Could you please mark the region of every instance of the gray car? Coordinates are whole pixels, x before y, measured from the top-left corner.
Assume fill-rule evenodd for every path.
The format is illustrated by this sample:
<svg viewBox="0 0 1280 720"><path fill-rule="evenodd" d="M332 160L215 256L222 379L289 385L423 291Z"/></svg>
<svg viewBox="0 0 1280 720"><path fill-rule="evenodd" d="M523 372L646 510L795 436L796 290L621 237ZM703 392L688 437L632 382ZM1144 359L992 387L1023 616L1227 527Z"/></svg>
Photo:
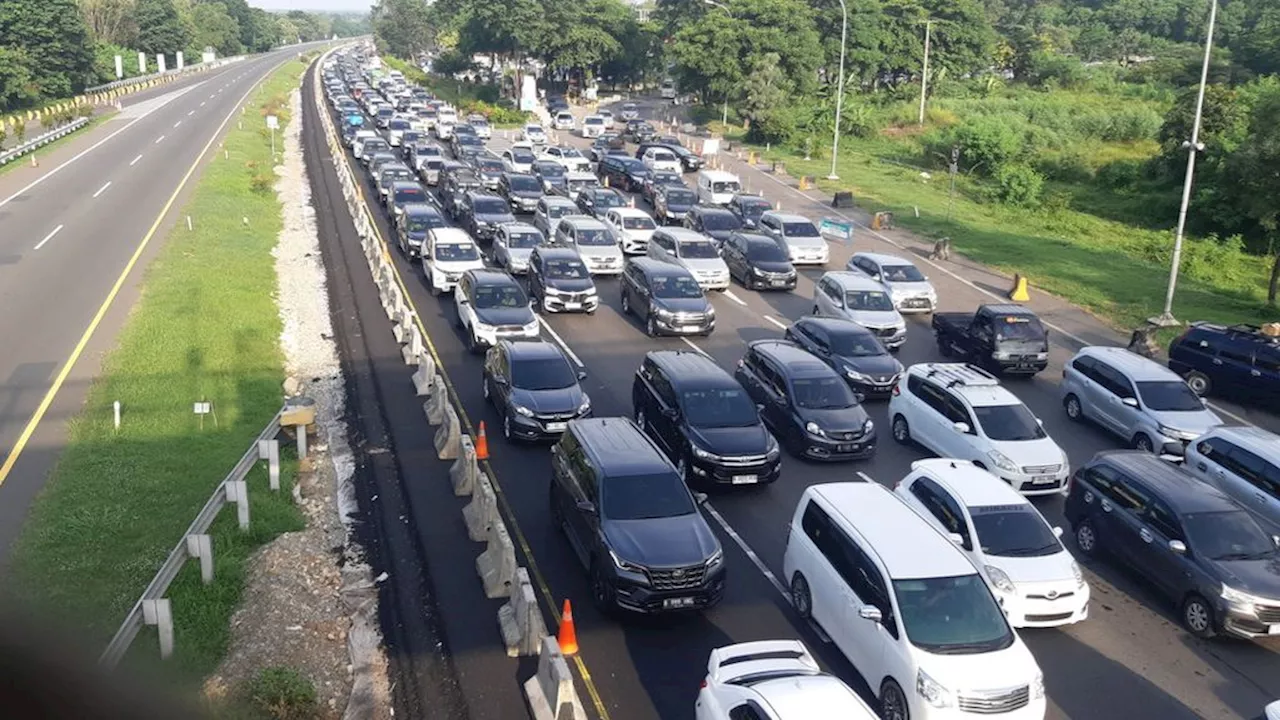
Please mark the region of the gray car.
<svg viewBox="0 0 1280 720"><path fill-rule="evenodd" d="M1209 430L1222 424L1221 418L1209 409L1178 375L1159 363L1118 347L1083 347L1064 368L1061 390L1065 412L1071 420L1089 419L1121 437L1133 448L1168 456L1182 457L1188 445Z"/></svg>
<svg viewBox="0 0 1280 720"><path fill-rule="evenodd" d="M1271 534L1280 534L1280 436L1254 426L1223 426L1211 430L1186 448L1184 469L1227 494L1252 514L1257 521Z"/></svg>
<svg viewBox="0 0 1280 720"><path fill-rule="evenodd" d="M813 314L818 316L837 317L851 320L876 333L884 345L891 350L899 349L906 341L906 329L905 322L880 284L860 273L844 271L826 272L815 285Z"/></svg>
<svg viewBox="0 0 1280 720"><path fill-rule="evenodd" d="M727 290L730 283L729 270L712 239L696 231L684 228L661 228L652 234L647 249L648 256L660 261L680 265L688 269L704 290Z"/></svg>
<svg viewBox="0 0 1280 720"><path fill-rule="evenodd" d="M529 260L533 249L543 244L545 238L538 229L527 223L515 222L498 226L493 243L493 253L495 261L498 265L513 274L525 274L529 268Z"/></svg>
<svg viewBox="0 0 1280 720"><path fill-rule="evenodd" d="M853 255L845 266L847 270L863 273L881 284L900 313L932 313L937 306L938 296L935 288L911 261L894 255L862 252Z"/></svg>

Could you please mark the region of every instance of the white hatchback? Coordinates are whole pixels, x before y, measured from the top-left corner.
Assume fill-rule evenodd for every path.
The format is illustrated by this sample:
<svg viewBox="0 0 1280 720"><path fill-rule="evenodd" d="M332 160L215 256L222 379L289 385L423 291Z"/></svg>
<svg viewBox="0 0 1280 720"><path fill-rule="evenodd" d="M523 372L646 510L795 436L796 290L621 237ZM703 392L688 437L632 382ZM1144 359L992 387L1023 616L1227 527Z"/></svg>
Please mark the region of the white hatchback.
<svg viewBox="0 0 1280 720"><path fill-rule="evenodd" d="M613 232L620 240L623 252L629 254L642 254L646 252L651 238L657 227L655 222L649 214L642 210L633 207L611 208L606 214L604 220Z"/></svg>
<svg viewBox="0 0 1280 720"><path fill-rule="evenodd" d="M855 692L839 679L821 671L817 662L804 645L798 640L768 640L741 643L712 650L708 660L707 673L695 704L695 720L811 720L815 718L839 718L843 720L877 720L878 716Z"/></svg>

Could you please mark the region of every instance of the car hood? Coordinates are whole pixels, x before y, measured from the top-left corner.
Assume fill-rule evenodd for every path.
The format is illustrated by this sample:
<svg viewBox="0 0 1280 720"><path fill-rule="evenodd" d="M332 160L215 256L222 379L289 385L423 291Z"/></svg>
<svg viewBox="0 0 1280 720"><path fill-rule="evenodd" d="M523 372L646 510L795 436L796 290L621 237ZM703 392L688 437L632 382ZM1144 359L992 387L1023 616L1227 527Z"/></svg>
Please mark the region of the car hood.
<svg viewBox="0 0 1280 720"><path fill-rule="evenodd" d="M516 218L511 214L486 214L482 213L475 216L476 220L479 222L497 225L514 222Z"/></svg>
<svg viewBox="0 0 1280 720"><path fill-rule="evenodd" d="M851 432L859 432L864 426L869 416L861 404L849 408L831 409L820 409L796 408L797 412L805 422L815 422L823 431L844 433Z"/></svg>
<svg viewBox="0 0 1280 720"><path fill-rule="evenodd" d="M1072 569L1073 557L1064 549L1057 554L1037 557L1026 557L980 556L975 558L978 562L993 566L1005 572L1014 584L1033 583L1075 582L1075 577Z"/></svg>
<svg viewBox="0 0 1280 720"><path fill-rule="evenodd" d="M1216 569L1218 577L1224 584L1241 591L1273 599L1280 599L1280 560L1274 554L1268 558L1253 560L1207 561Z"/></svg>
<svg viewBox="0 0 1280 720"><path fill-rule="evenodd" d="M856 372L872 376L878 379L884 378L886 380L894 375L902 372L902 368L898 361L890 355L883 355L847 357L839 356L842 366L851 368Z"/></svg>
<svg viewBox="0 0 1280 720"><path fill-rule="evenodd" d="M576 248L579 254L584 260L587 258L598 258L621 257L622 253L620 248L616 246L589 246L577 245Z"/></svg>
<svg viewBox="0 0 1280 720"><path fill-rule="evenodd" d="M1223 424L1222 419L1213 411L1206 409L1187 411L1163 411L1147 410L1149 416L1160 424L1170 428L1198 436L1215 427Z"/></svg>
<svg viewBox="0 0 1280 720"><path fill-rule="evenodd" d="M427 231L408 231L406 234L407 238L414 241L420 242L424 241L427 235Z"/></svg>
<svg viewBox="0 0 1280 720"><path fill-rule="evenodd" d="M565 388L546 390L529 390L517 388L511 388L511 401L540 414L559 414L576 412L583 402L584 394L578 384Z"/></svg>
<svg viewBox="0 0 1280 720"><path fill-rule="evenodd" d="M536 200L541 198L543 194L541 191L535 190L514 190L510 193L512 197L523 199L529 199Z"/></svg>
<svg viewBox="0 0 1280 720"><path fill-rule="evenodd" d="M531 256L532 249L528 248L508 248L506 250L507 255L515 262L519 264L527 264Z"/></svg>
<svg viewBox="0 0 1280 720"><path fill-rule="evenodd" d="M936 295L936 292L931 283L927 281L920 281L916 282L883 282L886 288L891 294L912 297L924 295Z"/></svg>
<svg viewBox="0 0 1280 720"><path fill-rule="evenodd" d="M692 207L694 203L675 202L667 201L666 205L669 212L676 213L687 213Z"/></svg>
<svg viewBox="0 0 1280 720"><path fill-rule="evenodd" d="M1033 656L1018 637L1014 634L1014 641L1008 648L987 653L946 655L930 653L922 650L917 651L920 669L953 693L980 692L1033 684L1040 670Z"/></svg>
<svg viewBox="0 0 1280 720"><path fill-rule="evenodd" d="M869 329L873 329L902 326L904 322L899 314L895 311L844 310L844 314L851 320Z"/></svg>
<svg viewBox="0 0 1280 720"><path fill-rule="evenodd" d="M483 259L469 260L442 260L434 259L429 261L443 271L459 274L472 269L480 270L486 268Z"/></svg>
<svg viewBox="0 0 1280 720"><path fill-rule="evenodd" d="M589 278L545 278L545 286L564 292L585 292L594 288L594 282Z"/></svg>
<svg viewBox="0 0 1280 720"><path fill-rule="evenodd" d="M704 230L703 233L722 243L735 231L724 229L726 230Z"/></svg>
<svg viewBox="0 0 1280 720"><path fill-rule="evenodd" d="M714 454L724 456L761 455L766 453L770 446L769 433L761 422L755 425L742 427L706 428L689 427L688 431L697 445Z"/></svg>
<svg viewBox="0 0 1280 720"><path fill-rule="evenodd" d="M784 241L789 245L798 248L812 249L826 246L826 241L820 236L787 236Z"/></svg>
<svg viewBox="0 0 1280 720"><path fill-rule="evenodd" d="M525 325L535 321L532 309L526 306L513 308L474 308L475 316L483 323L489 325Z"/></svg>
<svg viewBox="0 0 1280 720"><path fill-rule="evenodd" d="M1000 452L1020 467L1027 466L1053 465L1066 462L1063 451L1049 436L1041 439L1021 441L990 441L991 448Z"/></svg>
<svg viewBox="0 0 1280 720"><path fill-rule="evenodd" d="M602 523L602 530L610 546L621 559L652 567L671 567L695 565L705 561L720 547L700 513L695 512L682 516L636 520L607 520Z"/></svg>
<svg viewBox="0 0 1280 720"><path fill-rule="evenodd" d="M749 262L751 266L765 272L776 273L790 273L794 272L794 267L789 261L775 261L771 260L767 261L751 260Z"/></svg>
<svg viewBox="0 0 1280 720"><path fill-rule="evenodd" d="M705 297L693 298L660 298L654 297L653 302L658 306L672 312L697 313L707 313L711 308L710 304Z"/></svg>
<svg viewBox="0 0 1280 720"><path fill-rule="evenodd" d="M683 265L696 275L703 273L728 273L727 267L723 260L719 258L700 258L696 259L684 258L681 261Z"/></svg>
<svg viewBox="0 0 1280 720"><path fill-rule="evenodd" d="M654 232L654 229L622 229L619 232L629 238L639 241L646 241L650 240Z"/></svg>

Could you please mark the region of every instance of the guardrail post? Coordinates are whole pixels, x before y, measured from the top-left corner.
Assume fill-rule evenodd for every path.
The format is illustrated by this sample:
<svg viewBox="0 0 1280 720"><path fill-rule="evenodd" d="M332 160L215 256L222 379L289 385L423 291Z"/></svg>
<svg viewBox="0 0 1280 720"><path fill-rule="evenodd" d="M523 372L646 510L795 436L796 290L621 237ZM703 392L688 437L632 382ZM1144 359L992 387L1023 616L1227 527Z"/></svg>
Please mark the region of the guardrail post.
<svg viewBox="0 0 1280 720"><path fill-rule="evenodd" d="M280 475L279 440L271 439L273 440L260 440L258 444L258 458L268 460L269 485L271 490L276 491L280 490Z"/></svg>
<svg viewBox="0 0 1280 720"><path fill-rule="evenodd" d="M198 558L200 562L202 580L205 585L212 583L214 574L211 536L207 534L192 534L186 536L186 545L188 556L194 558Z"/></svg>
<svg viewBox="0 0 1280 720"><path fill-rule="evenodd" d="M250 518L249 501L246 482L242 480L226 481L226 501L236 503L240 530L245 531L249 529Z"/></svg>
<svg viewBox="0 0 1280 720"><path fill-rule="evenodd" d="M157 627L161 658L167 660L173 653L173 627L170 600L166 598L151 600L143 600L142 604L144 624Z"/></svg>
<svg viewBox="0 0 1280 720"><path fill-rule="evenodd" d="M301 459L307 457L307 425L295 425L296 437L296 449L298 458Z"/></svg>

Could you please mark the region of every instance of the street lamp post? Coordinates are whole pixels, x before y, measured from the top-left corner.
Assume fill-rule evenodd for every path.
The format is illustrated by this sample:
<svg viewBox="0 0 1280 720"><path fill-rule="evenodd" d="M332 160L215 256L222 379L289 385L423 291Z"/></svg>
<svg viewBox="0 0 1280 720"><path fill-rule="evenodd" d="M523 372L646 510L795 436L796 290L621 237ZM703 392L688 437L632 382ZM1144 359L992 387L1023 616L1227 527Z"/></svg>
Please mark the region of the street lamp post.
<svg viewBox="0 0 1280 720"><path fill-rule="evenodd" d="M835 127L833 133L833 143L830 175L826 178L830 180L838 180L837 170L838 148L841 126L842 105L844 92L846 47L848 18L847 6L845 0L839 0L842 12L842 27L838 82L835 115Z"/></svg>
<svg viewBox="0 0 1280 720"><path fill-rule="evenodd" d="M1160 327L1172 327L1180 324L1172 314L1172 306L1179 271L1186 221L1193 183L1196 155L1205 148L1199 141L1203 106L1211 57L1212 44L1218 4L1217 0L1212 0L1211 5L1199 88L1190 140L1183 143L1183 147L1188 150L1188 159L1176 231L1166 296L1162 315L1148 319L1151 324Z"/></svg>

